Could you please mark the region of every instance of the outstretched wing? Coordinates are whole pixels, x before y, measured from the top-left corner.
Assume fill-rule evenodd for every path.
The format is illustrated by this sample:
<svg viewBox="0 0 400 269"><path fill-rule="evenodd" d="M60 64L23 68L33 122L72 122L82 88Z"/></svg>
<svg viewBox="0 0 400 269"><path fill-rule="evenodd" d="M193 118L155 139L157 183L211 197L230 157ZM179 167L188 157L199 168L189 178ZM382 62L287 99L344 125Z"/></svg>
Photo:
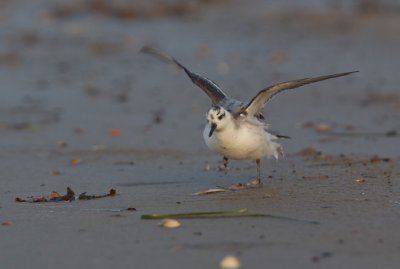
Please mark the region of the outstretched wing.
<svg viewBox="0 0 400 269"><path fill-rule="evenodd" d="M267 102L269 100L276 94L284 90L292 89L300 87L304 85L313 83L325 80L334 78L348 75L353 73L360 72L358 71L353 71L351 72L341 73L330 75L322 76L311 78L307 78L296 80L281 83L273 85L262 90L242 109L241 113L244 113L248 115L254 115L258 114Z"/></svg>
<svg viewBox="0 0 400 269"><path fill-rule="evenodd" d="M222 91L218 85L209 79L205 77L195 73L189 70L175 59L161 51L152 47L144 46L140 51L140 52L152 55L164 62L168 63L172 63L184 70L184 72L188 75L192 82L204 91L210 98L213 105L219 105L221 101L227 97Z"/></svg>

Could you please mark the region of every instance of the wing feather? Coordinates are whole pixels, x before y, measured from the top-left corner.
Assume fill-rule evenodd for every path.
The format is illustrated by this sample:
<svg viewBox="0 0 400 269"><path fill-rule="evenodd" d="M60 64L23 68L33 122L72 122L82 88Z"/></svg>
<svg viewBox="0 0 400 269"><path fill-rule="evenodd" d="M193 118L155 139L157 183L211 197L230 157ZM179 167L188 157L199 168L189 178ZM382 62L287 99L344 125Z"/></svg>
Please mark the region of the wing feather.
<svg viewBox="0 0 400 269"><path fill-rule="evenodd" d="M218 105L227 97L225 93L223 93L219 86L211 80L205 77L195 73L191 71L184 66L174 58L159 50L149 46L145 46L139 51L147 54L154 56L160 60L167 63L171 63L182 69L188 75L192 82L204 91L208 96L210 98L213 105Z"/></svg>
<svg viewBox="0 0 400 269"><path fill-rule="evenodd" d="M280 92L284 90L292 89L300 87L304 85L313 83L342 76L346 76L360 71L351 71L353 72L348 72L329 75L316 77L312 78L305 78L297 80L289 81L273 85L266 88L260 91L244 108L241 112L249 115L257 115L268 101L275 95Z"/></svg>

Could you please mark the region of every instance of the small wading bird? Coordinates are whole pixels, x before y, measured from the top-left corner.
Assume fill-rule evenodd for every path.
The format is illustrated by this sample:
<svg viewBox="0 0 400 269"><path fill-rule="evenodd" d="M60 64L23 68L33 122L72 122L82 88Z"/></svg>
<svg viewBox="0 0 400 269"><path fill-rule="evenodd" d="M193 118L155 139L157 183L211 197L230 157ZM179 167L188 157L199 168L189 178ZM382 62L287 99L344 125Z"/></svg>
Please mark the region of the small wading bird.
<svg viewBox="0 0 400 269"><path fill-rule="evenodd" d="M212 105L206 114L207 124L203 132L203 136L206 144L211 150L215 151L223 156L223 164L226 169L229 159L240 160L255 160L257 167L257 176L256 180L251 181L244 186L261 186L260 163L261 158L266 157L273 157L277 159L279 155L283 154L282 146L276 142L280 138L288 138L284 136L273 135L267 131L267 126L263 121L264 118L261 111L265 104L276 94L284 90L292 89L320 81L348 75L359 71L348 72L316 77L299 79L276 84L265 88L259 92L250 102L243 102L229 97L222 91L218 85L209 79L193 72L188 69L172 57L157 49L145 45L140 52L149 54L165 62L174 64L185 72L196 86L202 89L208 96L211 100Z"/></svg>

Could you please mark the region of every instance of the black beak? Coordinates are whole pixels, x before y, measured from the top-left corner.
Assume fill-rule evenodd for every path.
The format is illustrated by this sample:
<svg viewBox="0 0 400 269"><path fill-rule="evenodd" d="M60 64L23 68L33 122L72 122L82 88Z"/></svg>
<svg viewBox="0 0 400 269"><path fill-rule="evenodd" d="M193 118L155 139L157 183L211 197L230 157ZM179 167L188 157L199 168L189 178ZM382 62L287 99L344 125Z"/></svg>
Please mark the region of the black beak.
<svg viewBox="0 0 400 269"><path fill-rule="evenodd" d="M209 137L211 137L217 126L217 124L215 123L211 123L211 129L210 127Z"/></svg>

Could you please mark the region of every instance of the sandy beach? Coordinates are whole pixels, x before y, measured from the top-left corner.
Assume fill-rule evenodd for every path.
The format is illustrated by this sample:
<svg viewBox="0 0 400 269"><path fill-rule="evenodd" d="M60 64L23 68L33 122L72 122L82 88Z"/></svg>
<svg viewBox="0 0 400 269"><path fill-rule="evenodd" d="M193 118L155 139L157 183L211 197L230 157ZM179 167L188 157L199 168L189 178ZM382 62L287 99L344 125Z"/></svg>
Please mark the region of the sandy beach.
<svg viewBox="0 0 400 269"><path fill-rule="evenodd" d="M380 1L378 6L363 5L356 1L298 1L294 4L279 4L273 1L187 1L99 1L21 1L0 2L0 5L0 189L0 268L219 268L220 259L229 254L239 259L243 268L398 268L400 261L400 95L399 87L400 7L395 1ZM261 162L264 187L204 195L194 193L247 181L255 177L256 167L252 161L232 161L227 172L218 170L222 157L210 151L204 143L202 135L209 99L180 71L138 51L147 44L163 49L188 67L218 83L231 97L248 101L265 86L293 79L358 70L357 74L303 87L277 95L265 106L264 113L271 130L292 138L281 142L286 156L277 161L265 159ZM168 230L159 226L159 220L142 220L141 215L225 211L237 211L241 209L271 217L180 219L181 227ZM64 195L68 186L78 194L101 195L114 188L117 195L98 199L34 203L15 202L16 197L47 196L53 191Z"/></svg>

